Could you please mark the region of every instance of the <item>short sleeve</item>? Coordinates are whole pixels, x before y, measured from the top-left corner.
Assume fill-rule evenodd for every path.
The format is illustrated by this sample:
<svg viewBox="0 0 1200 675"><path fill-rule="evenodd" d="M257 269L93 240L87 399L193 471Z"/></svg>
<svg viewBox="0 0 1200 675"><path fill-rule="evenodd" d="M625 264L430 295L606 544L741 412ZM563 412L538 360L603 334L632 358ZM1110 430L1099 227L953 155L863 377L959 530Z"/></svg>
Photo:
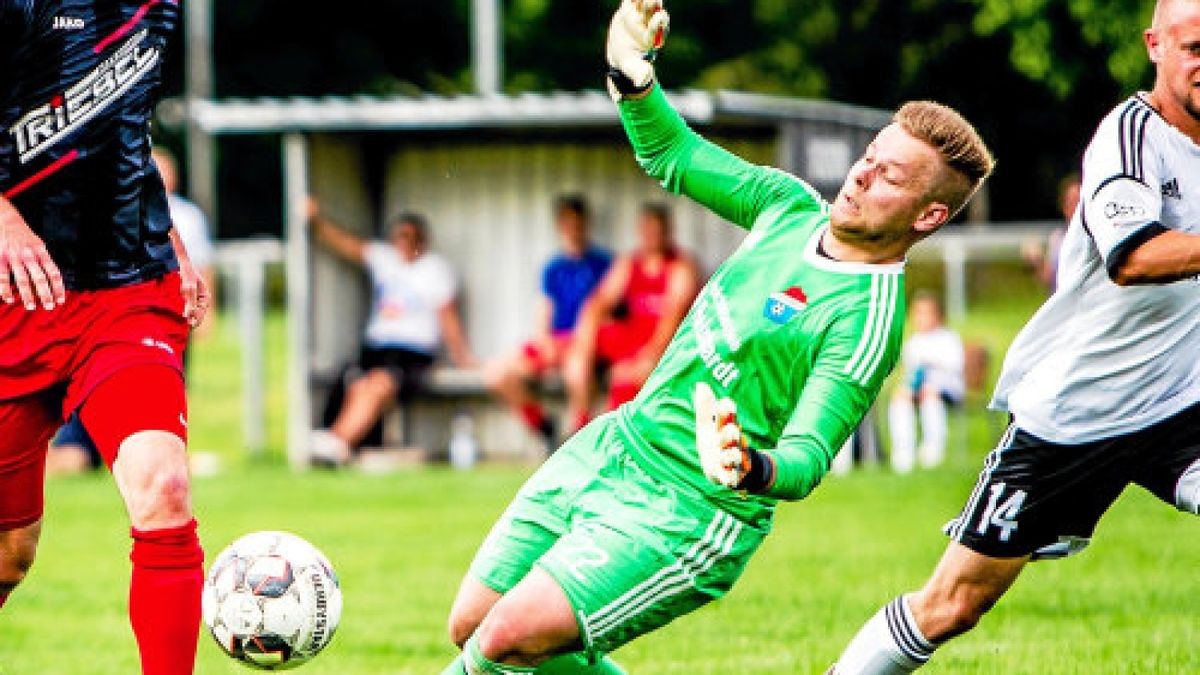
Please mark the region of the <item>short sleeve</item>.
<svg viewBox="0 0 1200 675"><path fill-rule="evenodd" d="M366 244L363 249L363 262L369 274L374 278L379 277L381 272L392 264L394 260L394 254L388 244L373 241Z"/></svg>
<svg viewBox="0 0 1200 675"><path fill-rule="evenodd" d="M430 298L435 307L443 307L454 299L457 293L457 280L450 264L441 257L434 257L431 261L429 279L426 279L429 283Z"/></svg>
<svg viewBox="0 0 1200 675"><path fill-rule="evenodd" d="M1081 210L1083 224L1104 261L1110 277L1115 275L1131 252L1147 240L1166 230L1161 223L1162 199L1160 188L1161 158L1145 138L1155 130L1148 127L1154 112L1136 98L1103 121L1085 155Z"/></svg>
<svg viewBox="0 0 1200 675"><path fill-rule="evenodd" d="M552 259L545 264L542 269L540 286L542 294L549 298L554 297L553 283L554 271L556 267L556 259Z"/></svg>

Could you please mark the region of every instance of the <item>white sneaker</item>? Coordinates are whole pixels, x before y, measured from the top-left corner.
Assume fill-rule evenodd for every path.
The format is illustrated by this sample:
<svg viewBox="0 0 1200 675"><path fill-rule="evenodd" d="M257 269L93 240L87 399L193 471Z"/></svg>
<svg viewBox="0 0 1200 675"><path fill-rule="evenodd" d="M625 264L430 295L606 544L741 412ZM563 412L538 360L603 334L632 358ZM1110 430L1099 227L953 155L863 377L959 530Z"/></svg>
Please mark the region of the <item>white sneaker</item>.
<svg viewBox="0 0 1200 675"><path fill-rule="evenodd" d="M348 462L350 454L350 448L342 439L325 428L311 431L309 446L311 463L315 466L331 468L342 466Z"/></svg>

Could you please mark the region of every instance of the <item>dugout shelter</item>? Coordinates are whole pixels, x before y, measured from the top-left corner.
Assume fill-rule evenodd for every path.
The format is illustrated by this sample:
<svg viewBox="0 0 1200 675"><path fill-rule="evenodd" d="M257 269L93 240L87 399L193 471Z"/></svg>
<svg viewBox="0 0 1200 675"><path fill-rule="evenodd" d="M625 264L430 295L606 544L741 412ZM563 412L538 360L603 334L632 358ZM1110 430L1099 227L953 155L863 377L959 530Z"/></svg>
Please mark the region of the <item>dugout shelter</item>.
<svg viewBox="0 0 1200 675"><path fill-rule="evenodd" d="M475 353L486 360L512 350L530 335L541 266L557 247L552 208L556 196L568 193L584 194L591 206L594 240L618 252L634 244L636 215L644 201L666 201L673 211L679 242L697 255L707 274L736 247L744 233L689 201L668 195L636 165L609 97L602 91L508 95L193 100L185 111L191 124L209 136L240 134L279 135L283 151L289 355L288 454L294 467L306 465L307 440L331 374L356 353L369 301L362 273L313 248L305 221L305 196L313 193L333 219L364 236L377 236L389 217L402 210L422 212L430 219L431 248L446 257L457 270L465 329ZM671 93L670 100L695 130L752 161L779 166L802 176L830 198L836 193L849 167L873 134L891 119L887 112L831 102L724 91ZM477 435L485 452L519 452L524 436L518 424L479 395L477 376L440 368L432 382L444 400L438 409L411 418L404 435L426 447L445 448L448 432L447 418L469 397Z"/></svg>

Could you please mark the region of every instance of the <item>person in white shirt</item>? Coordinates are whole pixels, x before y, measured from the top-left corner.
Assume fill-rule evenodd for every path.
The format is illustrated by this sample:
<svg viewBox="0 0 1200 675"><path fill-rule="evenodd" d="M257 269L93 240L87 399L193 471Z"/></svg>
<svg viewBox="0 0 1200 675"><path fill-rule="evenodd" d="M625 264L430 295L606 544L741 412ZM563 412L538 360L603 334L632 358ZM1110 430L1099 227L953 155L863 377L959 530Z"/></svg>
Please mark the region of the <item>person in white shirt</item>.
<svg viewBox="0 0 1200 675"><path fill-rule="evenodd" d="M203 323L195 328L193 333L201 337L210 333L218 315L215 304L217 293L214 253L208 219L201 208L178 193L179 184L178 165L174 155L164 147L155 146L152 151L152 159L162 179L167 193L168 207L173 226L178 233L195 269L204 279L210 291L210 309Z"/></svg>
<svg viewBox="0 0 1200 675"><path fill-rule="evenodd" d="M1131 483L1185 513L1200 513L1200 144L1200 0L1159 0L1143 41L1157 72L1153 91L1137 93L1120 103L1100 124L1084 155L1082 197L1063 242L1057 289L1014 340L1006 357L992 406L1011 413L1012 423L988 458L963 511L945 527L952 540L930 579L919 591L889 601L855 636L832 671L839 675L911 673L925 663L942 643L973 628L1015 581L1030 560L1058 558L1084 550L1104 512Z"/></svg>
<svg viewBox="0 0 1200 675"><path fill-rule="evenodd" d="M914 329L903 347L903 381L895 388L889 409L889 426L892 438L891 461L893 469L899 473L910 473L918 459L923 468L938 466L944 460L947 434L947 405L960 405L964 392L964 354L962 342L958 334L945 326L942 308L937 296L927 292L917 292L910 311ZM915 419L919 410L921 439L918 446Z"/></svg>
<svg viewBox="0 0 1200 675"><path fill-rule="evenodd" d="M363 267L371 278L372 302L356 374L346 386L340 401L334 402L329 428L314 431L310 449L315 462L328 465L344 464L398 396L409 396L420 387L422 378L444 341L452 361L461 368L476 365L456 308L457 285L451 266L440 256L427 250L428 228L422 215L405 212L392 220L387 229L387 242L369 241L349 233L322 214L315 199L309 205L309 218L318 242L340 258Z"/></svg>

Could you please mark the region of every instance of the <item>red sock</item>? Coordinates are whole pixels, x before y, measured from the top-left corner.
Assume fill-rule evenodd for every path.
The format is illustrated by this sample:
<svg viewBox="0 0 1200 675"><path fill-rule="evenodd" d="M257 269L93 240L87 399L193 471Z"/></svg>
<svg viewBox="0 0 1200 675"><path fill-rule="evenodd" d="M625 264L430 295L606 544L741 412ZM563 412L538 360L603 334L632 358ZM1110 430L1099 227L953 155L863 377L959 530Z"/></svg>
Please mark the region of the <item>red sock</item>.
<svg viewBox="0 0 1200 675"><path fill-rule="evenodd" d="M191 675L194 671L201 610L201 597L203 578L203 552L196 534L195 519L180 527L146 531L132 529L133 546L130 558L133 563L129 609L131 622L139 647L143 675Z"/></svg>
<svg viewBox="0 0 1200 675"><path fill-rule="evenodd" d="M572 432L578 431L588 424L590 420L590 413L585 410L576 413L573 421L574 425Z"/></svg>
<svg viewBox="0 0 1200 675"><path fill-rule="evenodd" d="M520 406L520 415L527 426L532 430L537 431L541 430L545 421L545 414L543 409L538 403L527 403Z"/></svg>
<svg viewBox="0 0 1200 675"><path fill-rule="evenodd" d="M629 381L615 381L610 384L610 392L608 405L610 410L614 410L624 403L633 400L640 390L640 384Z"/></svg>

